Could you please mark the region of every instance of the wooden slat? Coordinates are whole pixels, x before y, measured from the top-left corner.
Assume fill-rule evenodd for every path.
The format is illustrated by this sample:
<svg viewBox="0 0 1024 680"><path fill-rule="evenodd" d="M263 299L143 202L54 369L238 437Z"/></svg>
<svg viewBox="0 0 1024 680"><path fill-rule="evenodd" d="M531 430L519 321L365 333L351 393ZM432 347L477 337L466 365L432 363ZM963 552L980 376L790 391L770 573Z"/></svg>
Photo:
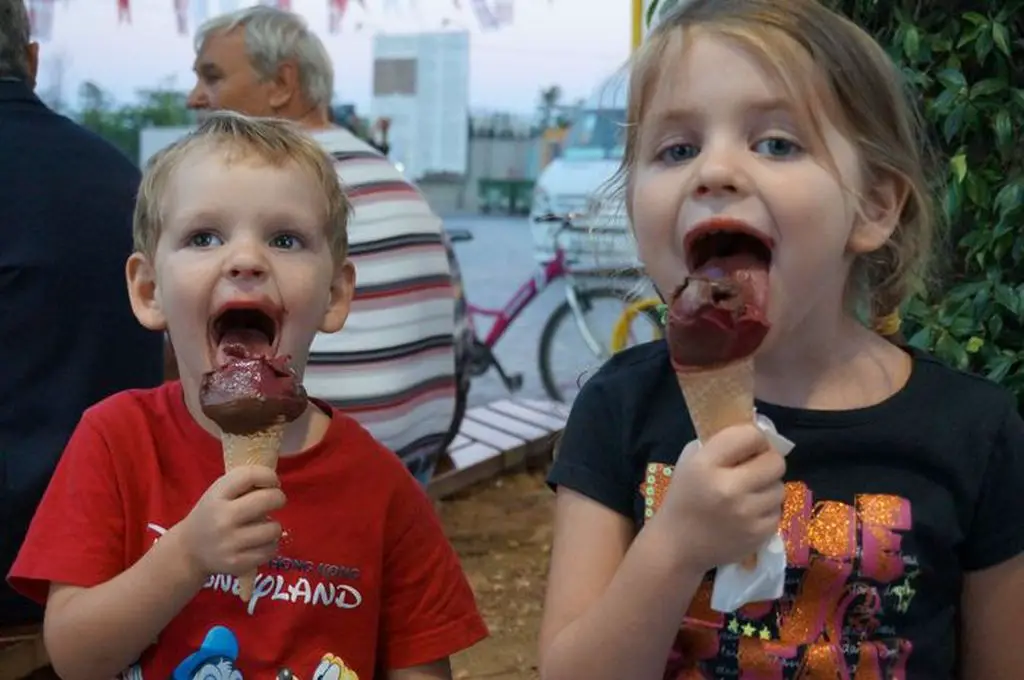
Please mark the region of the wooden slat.
<svg viewBox="0 0 1024 680"><path fill-rule="evenodd" d="M505 414L546 429L550 432L561 430L565 425L565 419L549 413L543 413L516 403L510 400L503 400L488 405L490 409Z"/></svg>
<svg viewBox="0 0 1024 680"><path fill-rule="evenodd" d="M502 450L508 450L524 446L527 442L522 439L489 427L466 418L463 422L459 432L477 441Z"/></svg>
<svg viewBox="0 0 1024 680"><path fill-rule="evenodd" d="M520 438L528 442L546 436L550 431L492 410L488 408L481 407L469 410L466 416L477 422Z"/></svg>
<svg viewBox="0 0 1024 680"><path fill-rule="evenodd" d="M478 442L474 442L453 453L451 456L456 471L465 469L481 463L491 458L502 456L502 451Z"/></svg>
<svg viewBox="0 0 1024 680"><path fill-rule="evenodd" d="M519 404L545 414L555 414L559 417L568 419L570 410L569 406L551 401L544 401L525 398L519 398L515 400Z"/></svg>
<svg viewBox="0 0 1024 680"><path fill-rule="evenodd" d="M428 486L428 494L436 500L449 496L459 491L518 467L534 459L551 461L555 441L563 429L567 409L561 405L541 400L502 401L468 410L460 428Z"/></svg>

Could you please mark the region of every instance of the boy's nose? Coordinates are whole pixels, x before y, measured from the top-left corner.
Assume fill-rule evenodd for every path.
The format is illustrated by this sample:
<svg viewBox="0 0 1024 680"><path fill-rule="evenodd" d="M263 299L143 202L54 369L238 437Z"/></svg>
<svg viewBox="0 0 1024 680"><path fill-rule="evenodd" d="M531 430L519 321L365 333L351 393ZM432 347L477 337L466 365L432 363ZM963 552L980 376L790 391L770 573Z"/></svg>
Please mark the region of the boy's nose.
<svg viewBox="0 0 1024 680"><path fill-rule="evenodd" d="M229 278L242 280L263 278L268 270L268 265L259 248L253 245L239 244L233 249L225 261L224 273Z"/></svg>

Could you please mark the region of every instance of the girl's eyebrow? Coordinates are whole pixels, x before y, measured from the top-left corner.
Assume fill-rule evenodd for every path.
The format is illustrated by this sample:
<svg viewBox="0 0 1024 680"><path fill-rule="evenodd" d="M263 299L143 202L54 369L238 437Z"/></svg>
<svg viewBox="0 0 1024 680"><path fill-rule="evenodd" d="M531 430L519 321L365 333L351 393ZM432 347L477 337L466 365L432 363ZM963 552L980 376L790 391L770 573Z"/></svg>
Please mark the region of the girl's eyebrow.
<svg viewBox="0 0 1024 680"><path fill-rule="evenodd" d="M692 107L685 107L673 106L652 112L649 116L648 121L651 128L686 126L699 122L705 117L703 113ZM761 115L775 113L792 114L792 105L785 98L772 98L753 99L743 104L753 115Z"/></svg>

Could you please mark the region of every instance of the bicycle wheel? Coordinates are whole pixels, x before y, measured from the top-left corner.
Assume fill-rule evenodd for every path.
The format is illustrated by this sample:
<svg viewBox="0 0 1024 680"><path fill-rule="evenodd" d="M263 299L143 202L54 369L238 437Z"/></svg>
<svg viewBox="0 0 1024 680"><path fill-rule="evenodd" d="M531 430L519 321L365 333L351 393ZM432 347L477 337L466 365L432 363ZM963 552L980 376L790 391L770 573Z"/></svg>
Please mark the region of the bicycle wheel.
<svg viewBox="0 0 1024 680"><path fill-rule="evenodd" d="M601 354L595 355L582 336L575 314L567 301L562 302L551 314L546 322L541 335L538 352L540 378L549 399L564 403L570 403L586 378L594 373L611 354L610 346L614 324L626 309L642 298L626 290L610 287L577 290L577 294L580 307L584 316L581 320L591 335L601 346ZM638 317L650 330L650 339L660 337L659 315L654 307L642 310ZM579 341L573 348L565 348L556 340L558 333L568 325L571 335ZM606 320L595 323L586 317L600 305L610 305L610 315ZM582 365L573 365L582 358L586 362ZM556 356L561 349L567 349L561 356Z"/></svg>

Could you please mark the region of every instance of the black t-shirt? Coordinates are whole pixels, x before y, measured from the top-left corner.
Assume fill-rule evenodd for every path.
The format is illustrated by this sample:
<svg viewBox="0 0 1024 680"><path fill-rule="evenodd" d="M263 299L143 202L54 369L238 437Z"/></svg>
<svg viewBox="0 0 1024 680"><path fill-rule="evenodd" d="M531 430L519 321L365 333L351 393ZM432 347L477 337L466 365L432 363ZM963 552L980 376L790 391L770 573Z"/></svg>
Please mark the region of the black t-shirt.
<svg viewBox="0 0 1024 680"><path fill-rule="evenodd" d="M785 593L778 602L754 604L726 616L710 610L711 573L696 595L684 620L665 677L675 679L688 665L697 665L705 678L739 678L744 670L782 668L781 676L769 673L757 677L869 677L935 680L956 677L959 598L963 573L996 565L1024 551L1024 427L1011 394L989 381L955 371L915 351L911 376L904 388L881 404L851 411L810 411L757 402L756 408L796 445L787 458L786 499L782 527L789 563ZM662 341L630 349L614 357L584 386L573 407L549 481L575 490L631 519L639 530L659 502L667 481L665 473L695 434Z"/></svg>

